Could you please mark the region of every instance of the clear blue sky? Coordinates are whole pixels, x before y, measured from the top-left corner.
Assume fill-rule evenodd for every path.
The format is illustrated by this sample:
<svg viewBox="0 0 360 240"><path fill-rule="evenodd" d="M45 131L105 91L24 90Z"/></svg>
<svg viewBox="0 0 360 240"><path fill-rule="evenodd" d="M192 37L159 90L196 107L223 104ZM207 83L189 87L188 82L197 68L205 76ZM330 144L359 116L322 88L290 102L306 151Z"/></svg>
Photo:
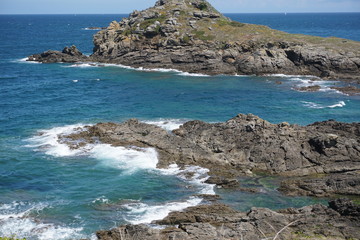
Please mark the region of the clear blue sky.
<svg viewBox="0 0 360 240"><path fill-rule="evenodd" d="M153 6L156 0L70 0L0 0L0 14L62 14L69 13L74 14L97 13L101 14L112 13L129 13L136 9L141 10L148 7ZM274 12L360 12L360 0L209 0L210 3L220 11L224 13L251 13Z"/></svg>

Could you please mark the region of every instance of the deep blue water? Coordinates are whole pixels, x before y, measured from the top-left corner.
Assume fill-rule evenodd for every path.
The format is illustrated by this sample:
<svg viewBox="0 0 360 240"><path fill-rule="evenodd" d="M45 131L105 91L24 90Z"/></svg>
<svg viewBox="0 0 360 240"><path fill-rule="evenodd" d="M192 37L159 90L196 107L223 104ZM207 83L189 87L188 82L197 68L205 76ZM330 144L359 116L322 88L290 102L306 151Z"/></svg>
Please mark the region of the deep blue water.
<svg viewBox="0 0 360 240"><path fill-rule="evenodd" d="M346 95L330 90L329 86L341 84L337 82L322 82L322 92L313 93L297 92L293 87L313 84L310 77L288 76L254 77L219 76L203 77L173 72L154 72L126 69L118 66L94 67L86 65L28 63L22 60L29 55L49 49L61 49L66 45L76 44L80 50L89 55L92 51L92 36L96 31L84 29L95 26L107 26L109 22L120 19L123 15L0 15L0 223L0 236L15 235L29 239L64 239L90 237L97 229L105 229L127 222L148 222L170 211L197 204L200 200L192 195L202 192L212 192L212 187L202 184L203 170L198 169L199 176L191 180L185 180L177 169L162 171L155 169L156 153L149 149L141 151L100 145L78 152L71 151L57 142L57 135L71 130L73 125L91 124L104 121L120 122L130 118L138 118L144 121L151 121L171 128L189 119L198 119L211 122L224 121L240 113L253 113L274 123L285 121L302 125L317 121L332 119L348 122L360 121L360 98ZM286 32L339 37L360 41L359 13L344 14L226 14L231 18L244 22L267 25ZM292 206L296 207L323 200L284 197L275 190L276 180L265 178L258 180L266 185L262 192L257 194L216 190L223 198L225 202L241 210L246 210L253 206L277 208ZM281 86L274 83L282 80Z"/></svg>

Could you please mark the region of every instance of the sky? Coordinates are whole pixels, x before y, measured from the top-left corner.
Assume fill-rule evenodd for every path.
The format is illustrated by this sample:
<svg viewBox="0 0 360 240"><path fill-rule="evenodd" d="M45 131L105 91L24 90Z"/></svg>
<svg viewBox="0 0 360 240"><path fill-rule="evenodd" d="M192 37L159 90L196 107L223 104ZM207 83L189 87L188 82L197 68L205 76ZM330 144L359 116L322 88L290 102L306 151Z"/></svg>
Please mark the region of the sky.
<svg viewBox="0 0 360 240"><path fill-rule="evenodd" d="M0 14L96 14L112 14L129 13L135 10L141 10L153 6L156 0L80 0L0 0ZM260 13L283 12L291 13L292 12L360 12L360 0L208 0L211 4L221 12L226 13Z"/></svg>

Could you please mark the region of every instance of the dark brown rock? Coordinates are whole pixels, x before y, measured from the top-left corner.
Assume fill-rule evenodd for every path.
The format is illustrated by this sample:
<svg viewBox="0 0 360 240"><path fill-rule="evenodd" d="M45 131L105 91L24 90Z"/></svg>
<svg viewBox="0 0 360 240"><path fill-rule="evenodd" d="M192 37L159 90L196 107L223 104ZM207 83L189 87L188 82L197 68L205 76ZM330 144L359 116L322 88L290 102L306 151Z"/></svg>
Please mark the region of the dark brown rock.
<svg viewBox="0 0 360 240"><path fill-rule="evenodd" d="M30 56L29 61L52 62L67 62L82 61L124 64L135 67L158 68L170 68L190 72L210 74L254 74L261 75L268 74L313 75L325 78L353 79L357 83L360 78L360 43L353 41L334 38L323 38L300 35L294 35L274 30L264 26L238 23L225 17L204 0L170 0L166 1L158 0L154 7L141 11L135 11L119 22L115 21L111 22L109 27L94 35L94 48L92 56L87 58L62 55L55 51ZM313 86L305 90L317 90Z"/></svg>
<svg viewBox="0 0 360 240"><path fill-rule="evenodd" d="M360 88L355 86L348 86L344 87L331 87L331 89L334 89L346 94L351 95L359 95L360 93Z"/></svg>
<svg viewBox="0 0 360 240"><path fill-rule="evenodd" d="M181 166L188 165L195 165L209 168L213 174L226 179L233 179L227 175L234 176L244 174L248 175L255 171L265 171L269 173L291 176L303 176L322 173L341 173L360 170L360 123L342 123L334 121L319 122L304 127L286 124L272 124L256 116L240 114L226 122L211 124L199 121L191 121L184 124L179 128L170 133L159 127L143 123L133 119L121 124L107 123L100 123L84 129L84 131L64 137L62 141L68 143L70 147L78 147L79 139L91 143L96 140L117 146L124 146L153 147L159 152L159 167L166 167L171 164L175 163Z"/></svg>
<svg viewBox="0 0 360 240"><path fill-rule="evenodd" d="M290 179L282 181L281 185L279 189L282 192L288 195L295 196L303 195L310 196L323 197L327 197L337 195L353 195L360 196L360 172L349 172L345 173L339 173L327 175L308 176L302 178Z"/></svg>
<svg viewBox="0 0 360 240"><path fill-rule="evenodd" d="M237 239L252 239L256 240L265 239L336 239L340 240L360 238L360 223L359 206L354 205L351 201L341 199L329 202L329 207L321 205L314 205L296 209L292 208L276 211L264 208L252 208L248 213L242 213L220 204L198 206L189 208L182 212L173 212L163 220L156 223L163 224L168 227L162 230L158 229L152 229L143 225L127 225L107 231L98 231L97 235L100 240L106 240L135 239L182 239L191 240L196 239L200 240ZM169 225L178 225L178 227L172 227Z"/></svg>

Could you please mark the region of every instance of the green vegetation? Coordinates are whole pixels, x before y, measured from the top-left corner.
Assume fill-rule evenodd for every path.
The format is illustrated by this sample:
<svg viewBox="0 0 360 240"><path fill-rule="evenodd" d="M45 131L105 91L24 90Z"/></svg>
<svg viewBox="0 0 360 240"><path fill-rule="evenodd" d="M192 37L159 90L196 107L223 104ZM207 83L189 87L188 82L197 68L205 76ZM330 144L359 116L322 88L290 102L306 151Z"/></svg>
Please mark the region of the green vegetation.
<svg viewBox="0 0 360 240"><path fill-rule="evenodd" d="M231 26L236 27L242 27L246 24L242 23L236 21L232 21L228 24Z"/></svg>
<svg viewBox="0 0 360 240"><path fill-rule="evenodd" d="M195 38L197 38L201 40L206 41L212 40L216 37L212 35L207 35L206 36L205 31L199 30L195 30L191 32L194 34Z"/></svg>
<svg viewBox="0 0 360 240"><path fill-rule="evenodd" d="M20 238L22 239L17 238L14 236L10 237L0 237L0 240L27 240L24 238Z"/></svg>
<svg viewBox="0 0 360 240"><path fill-rule="evenodd" d="M208 6L206 3L200 3L198 6L199 9L203 11L203 10L207 10Z"/></svg>
<svg viewBox="0 0 360 240"><path fill-rule="evenodd" d="M165 21L166 17L165 15L161 15L156 18L148 19L147 19L140 23L140 27L141 29L145 29L156 22L157 21L161 23Z"/></svg>
<svg viewBox="0 0 360 240"><path fill-rule="evenodd" d="M219 19L218 21L218 25L220 26L224 26L228 25L234 27L241 27L246 26L244 25L246 24L235 21L230 21L226 19Z"/></svg>
<svg viewBox="0 0 360 240"><path fill-rule="evenodd" d="M189 43L190 41L190 37L186 35L184 36L183 37L181 40L183 43Z"/></svg>

